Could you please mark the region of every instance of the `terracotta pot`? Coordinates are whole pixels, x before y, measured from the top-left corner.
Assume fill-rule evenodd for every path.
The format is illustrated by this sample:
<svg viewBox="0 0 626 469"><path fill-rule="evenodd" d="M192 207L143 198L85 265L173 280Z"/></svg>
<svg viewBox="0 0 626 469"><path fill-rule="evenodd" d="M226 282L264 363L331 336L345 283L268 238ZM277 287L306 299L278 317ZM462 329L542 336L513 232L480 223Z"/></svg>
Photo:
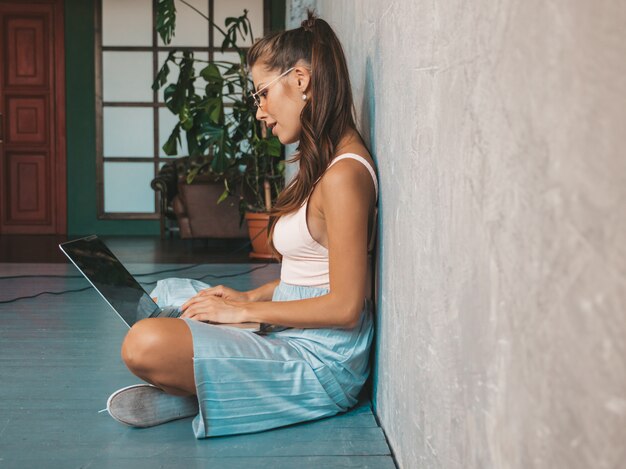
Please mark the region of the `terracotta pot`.
<svg viewBox="0 0 626 469"><path fill-rule="evenodd" d="M263 259L276 259L269 245L268 240L267 231L270 217L268 213L264 213L246 212L245 216L252 245L252 252L248 255L252 258Z"/></svg>

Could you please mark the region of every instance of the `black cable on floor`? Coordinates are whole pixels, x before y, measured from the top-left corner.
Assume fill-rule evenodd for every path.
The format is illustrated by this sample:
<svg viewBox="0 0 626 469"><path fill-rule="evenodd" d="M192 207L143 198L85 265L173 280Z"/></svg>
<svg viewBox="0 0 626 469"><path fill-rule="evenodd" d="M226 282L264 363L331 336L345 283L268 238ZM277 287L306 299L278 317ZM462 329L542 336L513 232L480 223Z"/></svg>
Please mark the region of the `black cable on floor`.
<svg viewBox="0 0 626 469"><path fill-rule="evenodd" d="M26 299L30 299L38 297L46 294L53 295L60 295L68 293L79 292L88 290L94 287L89 286L81 289L71 290L67 290L59 292L54 292L46 291L30 296L18 297L10 300L6 300L0 301L0 304L6 304L16 302L20 300Z"/></svg>
<svg viewBox="0 0 626 469"><path fill-rule="evenodd" d="M193 280L202 280L209 277L216 278L228 278L235 277L253 272L262 268L264 268L270 265L270 262L243 272L232 274L218 275L212 274L208 274L198 278L194 278ZM151 282L139 282L143 285L147 285L156 284L159 280Z"/></svg>

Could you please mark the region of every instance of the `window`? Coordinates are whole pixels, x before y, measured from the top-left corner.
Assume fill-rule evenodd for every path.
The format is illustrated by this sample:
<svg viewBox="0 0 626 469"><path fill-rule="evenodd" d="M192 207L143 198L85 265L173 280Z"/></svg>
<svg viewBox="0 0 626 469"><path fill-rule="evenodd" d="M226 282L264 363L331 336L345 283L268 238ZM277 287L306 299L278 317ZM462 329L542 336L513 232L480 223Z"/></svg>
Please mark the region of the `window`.
<svg viewBox="0 0 626 469"><path fill-rule="evenodd" d="M170 159L161 149L178 119L164 106L162 90L156 92L150 89L155 76L170 50L191 49L197 58L232 60L236 55L231 51L220 52L221 36L199 13L177 0L176 34L169 46L163 44L154 27L156 0L100 0L96 20L96 74L98 219L156 219L156 195L149 185L161 166ZM256 36L262 36L269 28L269 0L186 0L221 27L228 16L240 16L246 8ZM187 155L184 146L179 152L179 156Z"/></svg>

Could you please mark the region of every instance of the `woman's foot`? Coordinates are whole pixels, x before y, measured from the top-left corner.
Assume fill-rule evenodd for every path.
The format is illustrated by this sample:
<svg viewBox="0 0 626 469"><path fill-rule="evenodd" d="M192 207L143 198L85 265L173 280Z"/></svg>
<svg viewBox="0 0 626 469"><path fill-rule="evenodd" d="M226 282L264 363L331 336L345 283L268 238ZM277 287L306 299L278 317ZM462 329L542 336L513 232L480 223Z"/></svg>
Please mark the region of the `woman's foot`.
<svg viewBox="0 0 626 469"><path fill-rule="evenodd" d="M114 419L124 424L136 427L150 427L174 420L194 416L198 413L198 404L196 396L188 396L184 397L171 395L150 384L139 384L120 389L112 394L107 400L107 410Z"/></svg>

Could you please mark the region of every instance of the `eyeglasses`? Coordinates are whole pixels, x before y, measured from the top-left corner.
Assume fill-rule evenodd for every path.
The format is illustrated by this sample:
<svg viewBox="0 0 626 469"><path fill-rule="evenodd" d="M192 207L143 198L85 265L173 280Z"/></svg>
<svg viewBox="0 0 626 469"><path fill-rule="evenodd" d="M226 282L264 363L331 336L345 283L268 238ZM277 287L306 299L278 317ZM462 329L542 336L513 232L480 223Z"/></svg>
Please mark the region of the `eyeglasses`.
<svg viewBox="0 0 626 469"><path fill-rule="evenodd" d="M260 97L259 95L262 91L266 89L275 82L286 75L290 72L296 68L292 67L287 70L277 77L262 87L254 93L250 95L252 99L251 104L257 109L261 107Z"/></svg>

